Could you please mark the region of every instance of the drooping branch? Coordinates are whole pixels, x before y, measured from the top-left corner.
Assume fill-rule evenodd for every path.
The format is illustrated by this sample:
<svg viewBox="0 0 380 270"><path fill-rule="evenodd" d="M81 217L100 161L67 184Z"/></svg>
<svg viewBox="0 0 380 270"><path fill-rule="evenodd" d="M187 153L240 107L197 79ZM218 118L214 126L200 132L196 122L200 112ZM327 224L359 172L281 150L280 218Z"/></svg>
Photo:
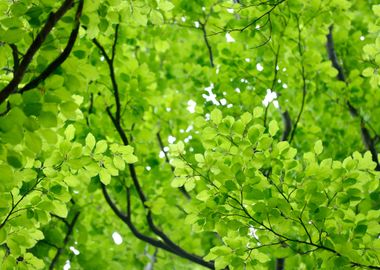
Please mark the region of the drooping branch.
<svg viewBox="0 0 380 270"><path fill-rule="evenodd" d="M46 67L44 71L38 76L28 83L23 88L18 91L21 93L30 90L36 87L49 76L67 59L71 52L77 38L79 32L80 22L80 18L82 13L84 0L79 0L78 6L76 11L74 27L70 35L66 46L60 55Z"/></svg>
<svg viewBox="0 0 380 270"><path fill-rule="evenodd" d="M67 231L63 242L63 245L56 250L56 253L51 262L49 266L49 270L55 269L54 268L58 262L59 259L64 250L64 249L69 241L71 236L73 232L74 227L77 221L80 214L79 210L74 216L72 220L68 225L67 227ZM66 222L65 224L67 224Z"/></svg>
<svg viewBox="0 0 380 270"><path fill-rule="evenodd" d="M186 251L173 242L169 237L154 224L151 210L146 204L147 198L142 188L138 178L134 164L128 164L129 173L140 200L146 211L146 217L148 225L151 231L162 239L164 242L155 242L155 246L162 248L183 258L187 259L200 265L202 265L210 269L214 269L214 263L205 261L200 257ZM129 140L123 128L122 127L120 115L120 106L119 109L117 103L121 104L118 98L118 86L115 74L113 62L114 52L116 44L118 26L115 30L115 39L113 47L112 57L109 57L104 48L96 39L92 40L96 47L100 50L104 57L108 66L115 97L116 107L116 116L112 114L109 106L105 109L119 135L124 145L129 145ZM124 216L117 208L112 202L109 197L104 185L102 187L103 193L107 202L118 217L122 219L126 223L127 220L129 223L128 227L132 230L133 228L130 215ZM151 243L151 242L147 236L141 234L133 233L140 239L146 242ZM129 196L129 189L127 189L127 199Z"/></svg>
<svg viewBox="0 0 380 270"><path fill-rule="evenodd" d="M368 129L366 126L364 119L360 114L357 108L352 105L348 99L346 103L348 109L352 117L360 118L360 126L361 136L366 149L370 151L372 156L372 160L376 163L376 170L380 172L380 164L378 158L378 153L375 146L376 144L375 138L372 138ZM348 84L347 80L345 76L343 68L340 64L338 60L334 44L332 31L334 30L332 24L329 28L329 32L327 36L327 40L326 45L328 56L331 62L333 67L338 71L337 79L347 84Z"/></svg>
<svg viewBox="0 0 380 270"><path fill-rule="evenodd" d="M203 38L205 43L208 50L210 65L213 69L214 65L214 61L212 48L210 44L207 36L207 32L206 27L207 21L203 23L201 22L199 22L203 34Z"/></svg>
<svg viewBox="0 0 380 270"><path fill-rule="evenodd" d="M56 12L51 12L45 24L36 37L25 54L17 69L14 73L13 79L0 91L0 105L12 94L16 92L19 84L22 80L28 67L33 59L33 58L44 42L49 34L57 23L69 9L73 6L74 0L65 0L60 7Z"/></svg>
<svg viewBox="0 0 380 270"><path fill-rule="evenodd" d="M282 122L283 120L284 129L281 137L281 141L285 141L287 140L290 133L292 129L292 125L290 116L288 111L286 109L286 111L282 113Z"/></svg>
<svg viewBox="0 0 380 270"><path fill-rule="evenodd" d="M16 72L17 68L18 70L19 64L19 59L18 54L19 54L17 46L14 44L9 44L10 47L12 51L13 61L13 72Z"/></svg>
<svg viewBox="0 0 380 270"><path fill-rule="evenodd" d="M131 219L131 212L130 191L127 187L127 215L123 214L115 204L110 197L107 190L105 185L102 184L102 191L105 198L108 204L116 215L126 224L134 235L139 239L155 247L160 248L185 259L187 259L196 263L204 266L210 269L214 269L214 262L208 262L204 261L201 257L184 252L181 248L174 248L168 245L165 241L157 240L145 235L138 231L138 230L134 225Z"/></svg>
<svg viewBox="0 0 380 270"><path fill-rule="evenodd" d="M110 76L111 81L114 94L116 109L115 118L116 122L120 123L121 117L121 106L119 92L119 88L116 79L116 77L114 69L114 60L116 52L116 48L118 37L119 25L118 23L115 27L115 36L114 41L112 47L111 58L106 52L104 47L100 44L98 40L94 38L92 41L97 47L101 52L106 61L109 68Z"/></svg>

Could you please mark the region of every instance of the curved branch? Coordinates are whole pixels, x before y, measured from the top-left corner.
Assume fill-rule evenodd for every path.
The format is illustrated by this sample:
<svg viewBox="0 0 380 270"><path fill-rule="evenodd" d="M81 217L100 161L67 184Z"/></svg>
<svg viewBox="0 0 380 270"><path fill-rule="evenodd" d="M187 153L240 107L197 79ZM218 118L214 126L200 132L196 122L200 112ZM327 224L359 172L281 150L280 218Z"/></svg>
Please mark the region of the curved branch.
<svg viewBox="0 0 380 270"><path fill-rule="evenodd" d="M346 104L350 113L352 117L356 117L360 119L360 128L362 139L366 149L370 151L372 156L372 160L376 163L375 171L380 171L380 164L378 158L378 153L375 146L376 144L376 139L377 133L374 139L371 137L368 129L365 124L364 118L360 115L358 110L359 109L355 108L347 99ZM333 67L338 71L337 79L348 85L344 72L343 67L339 63L336 53L334 45L332 32L333 30L332 24L329 28L329 32L327 36L326 35L327 40L326 45L328 56L331 62ZM368 124L369 128L371 126Z"/></svg>
<svg viewBox="0 0 380 270"><path fill-rule="evenodd" d="M84 0L80 0L78 6L75 17L75 22L74 27L70 35L67 43L65 48L61 54L52 62L48 65L42 73L27 84L18 92L23 93L36 87L49 76L67 59L71 52L77 38L79 31L80 22L80 18L82 13Z"/></svg>
<svg viewBox="0 0 380 270"><path fill-rule="evenodd" d="M64 239L63 246L58 248L54 257L50 264L49 269L50 270L54 269L54 268L58 262L60 255L62 254L65 247L70 239L71 236L75 225L77 221L80 214L80 212L77 212L71 222L69 223L66 235Z"/></svg>
<svg viewBox="0 0 380 270"><path fill-rule="evenodd" d="M32 60L34 56L40 48L49 34L57 23L69 9L73 6L74 0L65 0L58 10L55 12L51 12L45 24L38 34L33 42L25 54L17 70L15 71L13 79L1 90L0 95L0 105L12 94L17 90L19 84L22 80L28 67Z"/></svg>

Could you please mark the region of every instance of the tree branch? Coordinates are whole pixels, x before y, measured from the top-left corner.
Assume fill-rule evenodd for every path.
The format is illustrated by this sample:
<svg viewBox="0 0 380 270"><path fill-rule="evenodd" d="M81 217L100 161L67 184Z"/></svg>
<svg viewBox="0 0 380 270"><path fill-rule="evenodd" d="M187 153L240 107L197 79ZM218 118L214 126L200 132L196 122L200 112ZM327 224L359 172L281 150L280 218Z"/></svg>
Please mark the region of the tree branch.
<svg viewBox="0 0 380 270"><path fill-rule="evenodd" d="M212 48L209 42L207 35L206 26L206 22L204 23L199 22L199 23L201 27L202 33L203 31L203 36L206 46L208 50L209 56L210 65L213 69L214 65L214 60L213 55Z"/></svg>
<svg viewBox="0 0 380 270"><path fill-rule="evenodd" d="M73 5L74 0L65 0L58 10L55 13L51 12L45 24L38 34L33 42L25 54L17 70L15 71L13 79L1 90L0 95L0 105L12 94L17 90L19 84L22 80L28 67L32 60L34 56L37 52L51 31L57 23L62 17Z"/></svg>
<svg viewBox="0 0 380 270"><path fill-rule="evenodd" d="M52 62L48 65L42 73L27 84L18 92L23 93L36 87L49 76L67 59L71 52L77 38L79 32L80 22L80 18L82 13L84 0L79 0L79 2L75 17L75 22L74 27L70 35L67 43L65 48L61 54Z"/></svg>
<svg viewBox="0 0 380 270"><path fill-rule="evenodd" d="M375 171L380 171L380 164L378 158L378 153L375 146L376 145L375 138L371 137L367 127L366 128L365 122L363 118L359 113L358 109L356 108L347 100L346 104L350 113L352 117L356 117L360 119L360 127L362 139L366 149L370 151L372 156L372 160L376 163ZM328 56L331 62L333 67L338 71L337 79L343 82L347 85L348 83L344 74L343 67L339 63L336 53L334 45L332 32L333 30L332 24L329 28L329 32L327 36L326 49L327 47Z"/></svg>
<svg viewBox="0 0 380 270"><path fill-rule="evenodd" d="M68 227L66 235L64 239L63 246L58 248L54 257L50 264L49 269L50 270L54 269L54 268L58 262L60 255L62 254L65 247L70 239L71 235L72 235L73 229L77 221L80 214L80 212L77 212L74 216Z"/></svg>
<svg viewBox="0 0 380 270"><path fill-rule="evenodd" d="M12 51L13 61L13 72L16 72L17 68L18 70L19 64L19 59L18 54L19 54L17 46L14 44L9 44L10 47Z"/></svg>

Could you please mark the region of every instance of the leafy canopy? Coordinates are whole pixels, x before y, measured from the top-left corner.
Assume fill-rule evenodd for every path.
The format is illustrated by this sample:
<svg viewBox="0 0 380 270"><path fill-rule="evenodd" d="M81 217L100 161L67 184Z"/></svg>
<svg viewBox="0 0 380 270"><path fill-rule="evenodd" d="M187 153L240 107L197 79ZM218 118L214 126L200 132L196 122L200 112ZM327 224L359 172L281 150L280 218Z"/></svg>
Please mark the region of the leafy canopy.
<svg viewBox="0 0 380 270"><path fill-rule="evenodd" d="M380 249L379 124L380 46L380 6L378 1L320 0L232 0L182 1L178 0L86 1L19 0L0 2L0 269L7 269L160 269L343 269L360 268L380 269Z"/></svg>

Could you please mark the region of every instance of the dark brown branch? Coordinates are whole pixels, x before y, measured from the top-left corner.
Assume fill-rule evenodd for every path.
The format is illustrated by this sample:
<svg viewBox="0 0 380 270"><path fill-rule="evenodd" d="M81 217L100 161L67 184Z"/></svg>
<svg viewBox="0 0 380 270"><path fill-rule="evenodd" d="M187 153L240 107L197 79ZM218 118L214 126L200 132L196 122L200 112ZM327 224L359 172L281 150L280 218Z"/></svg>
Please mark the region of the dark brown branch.
<svg viewBox="0 0 380 270"><path fill-rule="evenodd" d="M329 32L327 36L327 42L326 44L328 55L329 58L332 63L333 66L338 72L337 78L341 81L344 82L346 82L346 80L342 66L339 63L335 50L332 33L333 29L333 25L332 24L329 28Z"/></svg>
<svg viewBox="0 0 380 270"><path fill-rule="evenodd" d="M17 68L18 70L19 64L18 49L16 45L14 44L9 44L10 47L12 51L13 61L13 72L16 72Z"/></svg>
<svg viewBox="0 0 380 270"><path fill-rule="evenodd" d="M10 103L8 100L7 103L5 111L0 113L0 117L4 116L10 111L11 107Z"/></svg>
<svg viewBox="0 0 380 270"><path fill-rule="evenodd" d="M281 141L285 141L287 140L290 133L292 129L292 125L290 116L288 111L286 109L286 111L282 113L282 120L284 125L284 129L282 134Z"/></svg>
<svg viewBox="0 0 380 270"><path fill-rule="evenodd" d="M64 239L63 246L58 248L54 257L50 264L49 269L50 270L54 269L54 268L58 262L60 255L62 254L65 247L69 241L71 236L73 232L74 227L77 221L80 214L80 212L77 212L72 220L69 225L67 229L66 235Z"/></svg>
<svg viewBox="0 0 380 270"><path fill-rule="evenodd" d="M74 0L65 0L58 10L55 12L51 12L45 24L38 34L33 42L25 54L17 70L15 71L13 79L1 90L0 95L0 105L12 94L17 90L19 84L22 80L28 67L32 60L34 56L37 52L51 31L57 23L62 17L73 5Z"/></svg>
<svg viewBox="0 0 380 270"><path fill-rule="evenodd" d="M130 191L127 187L127 215L124 215L118 208L115 204L110 197L104 184L102 184L102 191L105 198L108 204L116 215L127 225L135 236L139 239L158 248L160 248L174 254L204 266L210 269L214 269L214 262L208 262L204 261L201 257L184 252L181 248L177 249L170 246L166 243L159 240L156 240L139 232L132 222L131 217L131 212Z"/></svg>
<svg viewBox="0 0 380 270"><path fill-rule="evenodd" d="M180 247L176 244L163 232L154 224L150 208L146 205L147 199L145 195L138 179L134 164L128 164L128 167L131 179L140 199L140 200L147 212L146 217L148 224L149 228L158 236L163 240L164 244L162 248L175 254L183 258L185 258L200 265L202 265L211 269L214 269L214 263L204 261L201 257L187 252ZM129 141L124 130L123 129L121 123L120 114L118 118L117 111L120 109L116 109L116 117L112 113L110 107L107 107L106 110L124 145L129 145ZM109 70L113 87L114 87L114 94L118 93L118 86L114 72L113 59L109 57L104 48L96 39L93 39L93 42L98 48L102 53L105 58L108 65ZM111 209L118 215L120 219L123 215L115 207ZM105 187L101 187L103 188L103 193L105 196L107 201L111 207L110 200L107 200ZM117 27L115 30L115 40L117 35ZM115 95L115 101L118 102L118 101ZM127 189L127 197L128 195L129 189ZM140 235L141 238L146 236ZM132 222L129 223L133 226ZM129 226L132 230L133 227ZM145 241L149 243L151 242Z"/></svg>
<svg viewBox="0 0 380 270"><path fill-rule="evenodd" d="M209 42L207 35L206 27L206 23L200 23L202 32L203 32L203 36L206 46L208 50L209 56L210 65L213 69L214 65L214 60L213 55L212 48Z"/></svg>
<svg viewBox="0 0 380 270"><path fill-rule="evenodd" d="M109 69L112 86L114 93L115 102L116 106L116 113L115 120L120 123L121 117L121 106L119 94L119 90L114 69L114 59L116 52L116 46L118 38L119 24L117 24L115 28L115 36L114 41L112 47L111 57L107 54L104 48L99 42L97 39L93 39L92 41L98 48L101 52L105 59L108 65Z"/></svg>
<svg viewBox="0 0 380 270"><path fill-rule="evenodd" d="M347 99L346 104L350 113L352 117L356 117L360 119L360 124L361 136L366 149L370 151L372 156L372 160L376 163L376 170L380 172L380 164L378 158L378 153L375 146L376 144L375 139L377 135L376 133L374 138L372 138L363 118L359 113L358 109L355 108ZM334 45L332 32L333 30L332 24L329 28L329 32L327 36L327 41L326 46L329 58L331 62L333 67L338 71L337 79L347 84L348 83L344 74L343 67L339 63L336 53Z"/></svg>
<svg viewBox="0 0 380 270"><path fill-rule="evenodd" d="M80 18L82 13L84 0L80 0L78 6L75 17L75 22L74 27L69 37L67 44L62 53L52 62L48 65L42 73L27 84L23 88L18 91L21 93L30 90L36 87L49 76L67 59L71 52L77 38L79 32L80 22Z"/></svg>
<svg viewBox="0 0 380 270"><path fill-rule="evenodd" d="M164 154L165 160L167 164L169 164L170 167L172 172L174 173L174 168L170 163L169 158L166 151L164 151L164 145L161 137L159 132L158 131L157 136L158 142L161 150ZM191 197L190 195L182 185L179 189L187 199L191 199Z"/></svg>

